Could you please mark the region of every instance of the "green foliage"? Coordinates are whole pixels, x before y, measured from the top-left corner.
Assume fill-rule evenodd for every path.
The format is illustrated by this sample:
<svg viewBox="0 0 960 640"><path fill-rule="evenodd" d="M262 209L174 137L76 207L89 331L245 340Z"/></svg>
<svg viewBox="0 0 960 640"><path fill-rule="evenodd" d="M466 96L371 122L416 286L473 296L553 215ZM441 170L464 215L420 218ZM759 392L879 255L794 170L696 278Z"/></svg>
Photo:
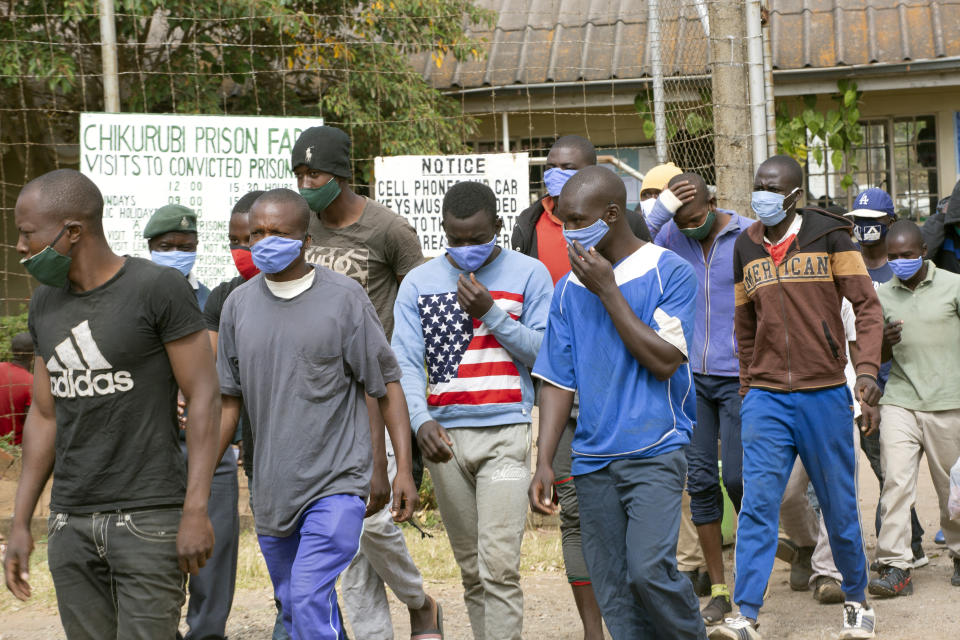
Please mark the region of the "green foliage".
<svg viewBox="0 0 960 640"><path fill-rule="evenodd" d="M28 330L27 320L29 314L25 311L17 315L0 316L0 361L9 361L12 356L10 342L13 336L17 334Z"/></svg>
<svg viewBox="0 0 960 640"><path fill-rule="evenodd" d="M447 53L461 60L480 56L480 42L466 34L465 23L479 30L493 26L495 14L466 0L115 0L122 111L141 112L323 116L328 123L345 127L353 137L355 159L397 153L445 153L465 151L464 141L475 129L475 121L463 117L457 102L434 89L409 64L409 55L428 52L439 66ZM0 22L0 100L6 105L23 107L30 112L51 105L58 112L102 110L100 31L97 0L18 0ZM10 140L20 117L11 110L0 124ZM368 164L355 167L362 179L370 178Z"/></svg>
<svg viewBox="0 0 960 640"><path fill-rule="evenodd" d="M0 436L0 450L16 458L19 458L21 454L21 448L19 445L15 445L13 441L14 434L12 431Z"/></svg>
<svg viewBox="0 0 960 640"><path fill-rule="evenodd" d="M696 137L707 134L713 131L713 118L712 95L709 89L702 87L699 91L699 101L685 105L679 111L673 104L665 120L667 136L668 140L675 140L683 131L691 137ZM635 97L634 106L642 120L642 126L645 138L655 139L656 127L654 116L653 96L652 89L645 89Z"/></svg>
<svg viewBox="0 0 960 640"><path fill-rule="evenodd" d="M423 479L419 488L420 510L427 511L432 511L438 509L435 493L434 485L428 469L424 469Z"/></svg>
<svg viewBox="0 0 960 640"><path fill-rule="evenodd" d="M854 162L853 147L862 143L862 130L859 124L860 115L859 106L862 92L858 91L856 82L841 79L838 83L838 93L832 96L836 108L825 111L818 110L818 99L816 95L802 96L799 112L793 115L785 103L778 104L776 122L778 152L789 155L802 162L811 154L817 164L824 164L824 154L829 153L829 160L835 171L842 172L841 185L843 189L851 188L857 167Z"/></svg>

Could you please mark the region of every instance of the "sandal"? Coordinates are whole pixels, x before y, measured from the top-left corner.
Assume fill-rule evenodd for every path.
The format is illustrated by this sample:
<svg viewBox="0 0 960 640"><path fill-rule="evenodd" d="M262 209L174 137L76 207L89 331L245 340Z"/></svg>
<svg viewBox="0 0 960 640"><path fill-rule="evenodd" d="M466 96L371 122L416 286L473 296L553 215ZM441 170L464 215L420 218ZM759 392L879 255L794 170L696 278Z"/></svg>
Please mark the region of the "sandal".
<svg viewBox="0 0 960 640"><path fill-rule="evenodd" d="M710 626L719 624L723 622L725 615L732 612L732 606L729 598L725 596L717 596L712 598L706 606L702 609L701 614L705 625Z"/></svg>
<svg viewBox="0 0 960 640"><path fill-rule="evenodd" d="M436 628L426 630L411 634L411 640L443 640L444 636L443 629L443 614L442 607L439 602L431 598L435 604L436 610Z"/></svg>

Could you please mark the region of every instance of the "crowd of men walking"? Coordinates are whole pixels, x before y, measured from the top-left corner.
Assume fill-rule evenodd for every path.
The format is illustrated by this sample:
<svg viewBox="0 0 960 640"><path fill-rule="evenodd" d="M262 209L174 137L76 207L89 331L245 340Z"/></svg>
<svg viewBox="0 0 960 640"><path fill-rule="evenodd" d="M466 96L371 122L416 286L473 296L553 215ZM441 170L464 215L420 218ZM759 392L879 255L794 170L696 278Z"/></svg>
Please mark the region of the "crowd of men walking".
<svg viewBox="0 0 960 640"><path fill-rule="evenodd" d="M519 557L528 509L560 516L564 563L586 640L602 639L604 622L613 638L760 638L758 618L775 556L791 561L791 587L842 607L841 638L874 638L878 616L867 598L911 594L911 570L926 563L914 502L920 456L925 453L939 500L942 532L955 566L952 584L960 587L960 523L948 515L949 471L960 456L960 391L949 374L960 366L960 192L923 228L896 217L890 196L876 187L858 194L851 212L802 207L804 172L789 156L774 156L757 168L751 205L755 220L722 208L701 175L663 164L645 175L638 211L628 209L624 181L598 163L594 146L581 136L561 136L547 155L546 194L519 216L509 249L496 245L503 225L492 190L478 181L455 184L442 199L446 254L425 262L416 233L399 215L350 189L350 138L327 125L304 130L291 153L298 188L246 193L232 209L228 240L239 275L209 291L192 273L197 250L197 215L178 204L159 208L143 230L152 260L115 255L102 232L103 196L89 179L71 169L50 172L24 186L15 209L23 265L41 284L30 302L29 327L35 355L33 400L23 428L23 466L5 563L6 586L20 599L29 597L30 518L52 472L48 559L68 639L174 638L189 584L188 640L224 639L237 565L238 443L258 537L278 602L273 638L343 638L345 617L359 640L394 638L385 586L408 608L412 640L443 638L443 607L427 593L398 526L416 511L423 466L429 470L447 536L460 569L469 623L477 640L520 638L524 622ZM864 450L883 489L875 517L878 541L872 581L863 542L856 481L858 448ZM720 539L725 491L738 515L733 591L728 586ZM539 405L538 457L531 481L531 425L533 404Z"/></svg>

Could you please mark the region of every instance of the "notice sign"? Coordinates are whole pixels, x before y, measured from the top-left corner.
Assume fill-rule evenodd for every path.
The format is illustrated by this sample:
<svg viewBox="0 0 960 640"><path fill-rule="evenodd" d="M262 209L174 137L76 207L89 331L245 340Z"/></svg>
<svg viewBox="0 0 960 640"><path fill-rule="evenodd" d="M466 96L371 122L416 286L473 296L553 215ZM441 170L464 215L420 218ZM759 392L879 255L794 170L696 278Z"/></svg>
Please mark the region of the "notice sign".
<svg viewBox="0 0 960 640"><path fill-rule="evenodd" d="M104 198L104 229L109 243L116 253L150 258L147 243L142 235L143 227L157 208L169 203L179 203L192 209L198 214L198 253L194 271L199 280L211 288L237 275L228 245L228 225L231 209L238 199L250 191L284 187L296 190L296 182L290 167L292 146L303 129L323 124L320 118L288 118L276 117L83 113L80 120L80 170L100 188Z"/></svg>
<svg viewBox="0 0 960 640"><path fill-rule="evenodd" d="M376 157L375 162L375 199L407 219L416 231L420 239L424 255L435 256L442 254L446 244L441 225L441 213L444 194L454 184L465 181L477 181L488 185L497 196L498 212L504 223L498 245L510 247L510 239L517 216L529 205L528 153L504 153L445 156L410 156Z"/></svg>

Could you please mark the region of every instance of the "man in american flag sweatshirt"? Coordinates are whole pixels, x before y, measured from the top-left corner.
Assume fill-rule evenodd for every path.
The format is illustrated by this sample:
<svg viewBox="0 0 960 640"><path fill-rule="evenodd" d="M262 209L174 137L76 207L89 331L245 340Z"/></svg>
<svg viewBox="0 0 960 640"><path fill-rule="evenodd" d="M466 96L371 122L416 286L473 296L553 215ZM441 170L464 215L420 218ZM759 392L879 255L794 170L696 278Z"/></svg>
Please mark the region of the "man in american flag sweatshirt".
<svg viewBox="0 0 960 640"><path fill-rule="evenodd" d="M521 543L527 510L526 492L530 477L531 416L534 394L529 369L535 361L545 329L553 287L546 266L531 257L495 246L503 223L497 215L497 198L487 185L465 181L450 188L444 197L442 212L448 252L410 271L400 285L394 310L395 326L392 343L403 373L401 381L409 407L411 422L435 487L439 507L462 578L465 601L475 640L521 638L523 603L519 571Z"/></svg>

